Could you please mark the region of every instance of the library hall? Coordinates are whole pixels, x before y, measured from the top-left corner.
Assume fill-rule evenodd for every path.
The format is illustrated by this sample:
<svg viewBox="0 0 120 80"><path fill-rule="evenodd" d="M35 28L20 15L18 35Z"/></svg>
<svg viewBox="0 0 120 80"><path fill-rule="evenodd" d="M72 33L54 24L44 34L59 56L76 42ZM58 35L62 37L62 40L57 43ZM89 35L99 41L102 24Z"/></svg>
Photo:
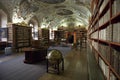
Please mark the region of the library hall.
<svg viewBox="0 0 120 80"><path fill-rule="evenodd" d="M0 0L0 80L120 80L120 8L120 0Z"/></svg>

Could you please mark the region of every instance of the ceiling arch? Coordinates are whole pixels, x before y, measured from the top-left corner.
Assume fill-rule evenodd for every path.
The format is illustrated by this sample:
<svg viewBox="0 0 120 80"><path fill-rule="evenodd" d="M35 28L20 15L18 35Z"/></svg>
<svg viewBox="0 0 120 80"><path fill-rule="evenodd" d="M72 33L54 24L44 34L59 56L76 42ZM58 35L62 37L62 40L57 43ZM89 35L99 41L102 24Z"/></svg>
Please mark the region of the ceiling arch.
<svg viewBox="0 0 120 80"><path fill-rule="evenodd" d="M9 10L13 11L11 10L16 10L17 14L21 17L23 17L23 19L27 24L29 21L34 16L36 16L39 25L42 26L42 24L47 24L44 26L54 27L61 23L61 22L63 23L67 22L65 23L73 23L73 22L75 23L76 21L80 23L83 25L87 26L88 24L89 17L91 16L90 7L90 1L92 0L1 0L0 3L4 4L8 3L6 4L10 5L10 8L6 9L9 11ZM69 20L72 18L76 19L75 20L75 21ZM7 5L4 6L8 7Z"/></svg>

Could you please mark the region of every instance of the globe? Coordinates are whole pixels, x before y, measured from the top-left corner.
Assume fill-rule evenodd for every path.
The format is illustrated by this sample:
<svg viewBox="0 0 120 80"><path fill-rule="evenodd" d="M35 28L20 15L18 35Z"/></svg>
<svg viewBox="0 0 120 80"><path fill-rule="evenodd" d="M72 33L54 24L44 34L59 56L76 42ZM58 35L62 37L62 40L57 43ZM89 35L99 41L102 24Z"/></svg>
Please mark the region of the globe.
<svg viewBox="0 0 120 80"><path fill-rule="evenodd" d="M53 64L57 64L57 63L59 59L59 64L61 62L63 58L62 53L58 50L54 49L52 50L48 53L46 58L48 59L49 63Z"/></svg>

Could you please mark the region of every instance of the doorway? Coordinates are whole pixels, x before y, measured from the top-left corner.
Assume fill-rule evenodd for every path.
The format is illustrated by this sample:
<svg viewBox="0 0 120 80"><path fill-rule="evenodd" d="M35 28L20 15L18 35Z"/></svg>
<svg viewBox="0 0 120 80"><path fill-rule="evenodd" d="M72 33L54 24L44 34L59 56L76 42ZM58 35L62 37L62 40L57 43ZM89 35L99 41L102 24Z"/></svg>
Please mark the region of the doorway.
<svg viewBox="0 0 120 80"><path fill-rule="evenodd" d="M68 43L74 43L74 35L68 35Z"/></svg>

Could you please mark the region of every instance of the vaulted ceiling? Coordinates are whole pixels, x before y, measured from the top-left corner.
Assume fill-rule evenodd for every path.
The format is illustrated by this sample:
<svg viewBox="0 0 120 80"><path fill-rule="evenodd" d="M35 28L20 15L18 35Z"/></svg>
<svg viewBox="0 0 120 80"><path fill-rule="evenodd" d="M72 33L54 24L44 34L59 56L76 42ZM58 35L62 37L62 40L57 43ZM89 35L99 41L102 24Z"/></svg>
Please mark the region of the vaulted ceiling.
<svg viewBox="0 0 120 80"><path fill-rule="evenodd" d="M10 14L9 17L10 18L12 22L14 22L13 18L17 18L20 20L17 20L17 21L21 20L19 21L25 21L23 22L29 23L29 21L33 18L35 18L37 20L40 27L44 25L46 27L52 27L63 26L61 25L66 26L64 25L68 26L69 25L76 26L77 24L80 25L88 26L89 22L88 22L90 15L91 17L90 6L90 1L92 0L0 0L0 4L1 4L0 8L4 9L4 11L5 9L7 14Z"/></svg>

